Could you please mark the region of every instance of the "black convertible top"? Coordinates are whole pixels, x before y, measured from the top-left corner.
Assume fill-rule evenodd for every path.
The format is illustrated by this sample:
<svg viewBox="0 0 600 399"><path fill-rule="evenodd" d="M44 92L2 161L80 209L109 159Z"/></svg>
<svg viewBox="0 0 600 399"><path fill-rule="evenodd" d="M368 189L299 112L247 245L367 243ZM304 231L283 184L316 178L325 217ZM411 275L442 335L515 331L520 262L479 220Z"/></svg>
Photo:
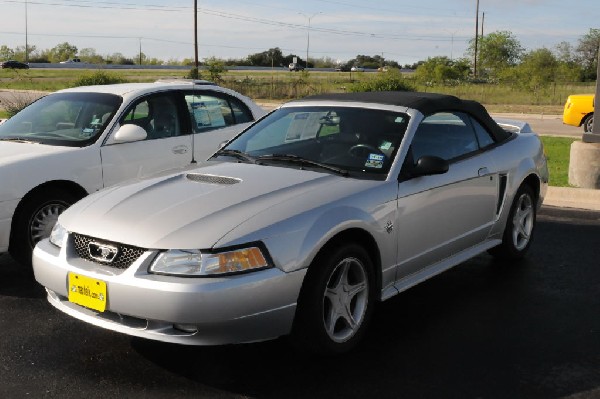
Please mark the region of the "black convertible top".
<svg viewBox="0 0 600 399"><path fill-rule="evenodd" d="M497 141L502 141L509 137L511 134L500 127L491 117L483 106L479 102L468 100L462 100L455 96L435 93L410 92L400 91L381 91L377 92L339 93L332 93L315 95L304 98L299 101L339 101L373 103L400 106L415 109L427 116L437 112L452 111L464 112L469 114L485 127L488 131L494 135Z"/></svg>

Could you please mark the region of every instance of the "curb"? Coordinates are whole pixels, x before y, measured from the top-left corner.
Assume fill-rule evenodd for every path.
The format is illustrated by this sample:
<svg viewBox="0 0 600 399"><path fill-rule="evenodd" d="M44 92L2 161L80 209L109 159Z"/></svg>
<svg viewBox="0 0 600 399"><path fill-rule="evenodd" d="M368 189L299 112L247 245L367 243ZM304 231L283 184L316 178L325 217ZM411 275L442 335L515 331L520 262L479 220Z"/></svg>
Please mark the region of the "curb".
<svg viewBox="0 0 600 399"><path fill-rule="evenodd" d="M551 206L573 208L600 211L600 190L580 188L558 187L549 186L543 204Z"/></svg>

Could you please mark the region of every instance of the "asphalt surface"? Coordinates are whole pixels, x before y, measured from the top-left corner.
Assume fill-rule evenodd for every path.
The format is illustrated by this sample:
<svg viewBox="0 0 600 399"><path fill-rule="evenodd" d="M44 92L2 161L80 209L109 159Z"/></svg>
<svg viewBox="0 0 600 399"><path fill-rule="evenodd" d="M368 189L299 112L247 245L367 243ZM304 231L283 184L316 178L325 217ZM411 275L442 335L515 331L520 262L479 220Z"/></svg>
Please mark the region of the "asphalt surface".
<svg viewBox="0 0 600 399"><path fill-rule="evenodd" d="M284 339L264 343L211 347L188 347L158 343L130 337L91 326L62 314L47 303L42 289L7 255L0 256L0 398L169 398L190 397L225 398L600 398L600 272L598 257L600 234L600 212L546 207L539 214L535 240L526 261L514 264L496 261L488 255L482 255L405 292L377 307L366 341L350 354L335 358L310 358L293 350Z"/></svg>

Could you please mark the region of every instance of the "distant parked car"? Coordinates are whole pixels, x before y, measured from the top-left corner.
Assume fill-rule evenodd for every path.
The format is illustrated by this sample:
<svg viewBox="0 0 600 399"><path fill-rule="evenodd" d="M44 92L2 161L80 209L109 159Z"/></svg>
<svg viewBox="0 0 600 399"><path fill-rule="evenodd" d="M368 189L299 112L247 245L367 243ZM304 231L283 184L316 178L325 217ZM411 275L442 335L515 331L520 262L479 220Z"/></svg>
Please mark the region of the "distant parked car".
<svg viewBox="0 0 600 399"><path fill-rule="evenodd" d="M288 67L290 71L301 71L305 69L304 66L301 65L297 63L290 63Z"/></svg>
<svg viewBox="0 0 600 399"><path fill-rule="evenodd" d="M568 125L577 126L583 126L584 132L591 132L593 124L595 95L591 94L586 94L582 95L571 95L568 97L564 107L563 116L563 123Z"/></svg>
<svg viewBox="0 0 600 399"><path fill-rule="evenodd" d="M76 201L88 194L131 178L135 178L204 161L219 148L219 144L230 139L263 114L263 110L248 98L235 92L204 81L153 82L81 87L64 90L43 97L0 125L0 253L8 251L22 264L30 264L33 247L40 240L48 236L59 214Z"/></svg>
<svg viewBox="0 0 600 399"><path fill-rule="evenodd" d="M62 64L75 63L80 63L82 62L81 59L77 58L72 58L74 59L65 60L67 61L63 61L59 62Z"/></svg>
<svg viewBox="0 0 600 399"><path fill-rule="evenodd" d="M513 260L525 256L533 240L537 213L547 190L548 173L542 144L526 123L511 121L495 122L480 104L451 96L428 93L372 92L317 95L285 104L228 142L203 166L125 184L90 195L62 213L49 238L37 244L33 258L35 279L46 288L48 301L59 310L90 324L133 336L179 344L206 345L259 341L289 334L297 343L317 352L336 353L349 351L363 338L376 305L487 250L497 257Z"/></svg>
<svg viewBox="0 0 600 399"><path fill-rule="evenodd" d="M3 69L29 69L29 65L25 63L13 60L9 60L0 63L0 67Z"/></svg>
<svg viewBox="0 0 600 399"><path fill-rule="evenodd" d="M365 69L363 67L359 66L353 66L351 69L352 72L363 72Z"/></svg>

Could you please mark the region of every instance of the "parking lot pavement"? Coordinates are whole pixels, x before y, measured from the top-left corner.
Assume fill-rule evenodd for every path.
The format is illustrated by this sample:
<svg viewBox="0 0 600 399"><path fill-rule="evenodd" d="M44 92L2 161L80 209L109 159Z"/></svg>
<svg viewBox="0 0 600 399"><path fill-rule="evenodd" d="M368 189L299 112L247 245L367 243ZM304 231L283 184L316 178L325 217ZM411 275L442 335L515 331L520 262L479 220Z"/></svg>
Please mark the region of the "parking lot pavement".
<svg viewBox="0 0 600 399"><path fill-rule="evenodd" d="M228 399L257 398L466 398L558 398L583 399L600 397L600 320L597 316L600 300L597 294L600 275L597 259L597 239L600 226L600 212L545 207L539 214L535 240L527 259L517 263L495 260L484 254L396 296L377 307L370 329L362 344L353 353L333 358L312 358L296 352L283 340L260 343L211 347L188 347L133 338L86 324L54 309L46 300L43 289L27 277L8 255L0 255L0 398L100 398L113 397L153 399L192 397Z"/></svg>

